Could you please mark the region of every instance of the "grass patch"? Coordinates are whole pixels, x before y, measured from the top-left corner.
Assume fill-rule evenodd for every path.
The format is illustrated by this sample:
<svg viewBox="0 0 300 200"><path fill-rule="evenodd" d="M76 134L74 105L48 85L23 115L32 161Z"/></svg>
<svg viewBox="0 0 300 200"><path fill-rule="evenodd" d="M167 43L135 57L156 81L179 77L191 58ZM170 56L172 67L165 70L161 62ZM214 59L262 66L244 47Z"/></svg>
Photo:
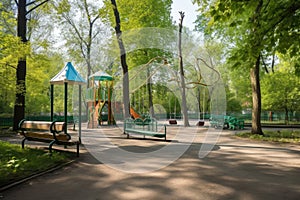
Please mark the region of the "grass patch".
<svg viewBox="0 0 300 200"><path fill-rule="evenodd" d="M65 153L53 152L52 155L40 149L34 149L28 148L22 149L20 145L12 144L8 142L0 141L0 187L29 176L46 170L50 168L66 162L70 160L70 156Z"/></svg>
<svg viewBox="0 0 300 200"><path fill-rule="evenodd" d="M266 141L290 143L296 143L300 142L300 131L264 131L264 135L252 134L248 132L237 133L236 136L244 138L248 138L258 140Z"/></svg>

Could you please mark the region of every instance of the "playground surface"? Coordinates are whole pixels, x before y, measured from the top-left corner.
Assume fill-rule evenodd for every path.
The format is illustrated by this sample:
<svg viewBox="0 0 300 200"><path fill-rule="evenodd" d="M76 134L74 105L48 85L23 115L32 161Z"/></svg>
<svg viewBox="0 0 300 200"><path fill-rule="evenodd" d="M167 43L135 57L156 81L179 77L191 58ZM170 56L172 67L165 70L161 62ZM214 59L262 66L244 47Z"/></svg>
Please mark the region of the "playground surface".
<svg viewBox="0 0 300 200"><path fill-rule="evenodd" d="M205 158L199 158L198 153L205 140L207 128L198 128L194 127L186 128L181 127L179 131L187 136L193 132L197 133L192 144L188 148L182 156L166 166L157 170L140 173L127 173L125 167L131 166L135 168L135 162L125 166L123 170L114 169L108 164L94 158L85 148L81 146L80 156L75 162L58 170L30 180L0 193L0 199L14 200L57 199L82 199L86 200L107 199L198 199L210 200L221 199L253 200L299 199L300 195L300 144L284 144L254 141L234 137L235 130L223 130L216 144L210 153ZM139 136L129 139L116 127L103 126L97 129L87 129L83 128L82 135L89 135L93 134L100 140L96 135L104 133L116 147L132 152L141 153L153 151L171 143L158 139L153 140L149 139L145 140ZM181 126L167 126L170 141L176 137L172 133ZM106 145L102 152L108 152L112 150L111 145ZM185 141L179 139L175 141L179 145L184 145ZM152 164L160 166L162 161L158 160ZM110 158L117 163L118 156Z"/></svg>

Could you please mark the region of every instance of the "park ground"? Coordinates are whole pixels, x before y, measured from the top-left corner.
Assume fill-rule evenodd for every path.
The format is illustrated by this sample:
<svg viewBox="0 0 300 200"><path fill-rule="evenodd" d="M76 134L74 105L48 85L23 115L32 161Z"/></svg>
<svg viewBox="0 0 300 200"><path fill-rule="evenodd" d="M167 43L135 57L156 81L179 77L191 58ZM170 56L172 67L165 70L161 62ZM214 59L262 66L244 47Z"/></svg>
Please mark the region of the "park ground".
<svg viewBox="0 0 300 200"><path fill-rule="evenodd" d="M182 156L168 165L153 171L145 171L141 173L133 173L129 168L138 170L144 164L136 163L125 164L122 170L111 167L110 163L104 162L92 156L88 150L82 145L80 156L71 164L61 168L5 190L0 193L0 199L14 200L57 199L82 199L86 200L107 199L199 199L207 200L224 199L258 200L277 199L300 199L300 143L276 143L255 141L247 139L241 139L234 136L237 131L230 130L222 131L215 145L210 153L203 158L198 158L199 150L207 140L207 128L199 128L195 127L185 128L180 126L168 127L168 138L174 142L165 142L160 139L154 140L133 138L127 139L120 128L104 126L97 129L83 129L82 135L94 136L99 143L104 142L99 135L105 133L105 138L110 140L113 145L106 145L102 143L100 150L102 154L108 154L116 147L135 153L142 153L153 152L168 144L185 145L186 141L176 138L174 134L177 130L186 135L196 133L194 140ZM159 167L163 161L158 158L152 162L152 167ZM116 156L111 158L111 162L117 163L121 159ZM21 138L12 138L12 142L20 142ZM70 147L69 151L76 151ZM32 146L38 145L32 142ZM83 136L83 144L85 140Z"/></svg>

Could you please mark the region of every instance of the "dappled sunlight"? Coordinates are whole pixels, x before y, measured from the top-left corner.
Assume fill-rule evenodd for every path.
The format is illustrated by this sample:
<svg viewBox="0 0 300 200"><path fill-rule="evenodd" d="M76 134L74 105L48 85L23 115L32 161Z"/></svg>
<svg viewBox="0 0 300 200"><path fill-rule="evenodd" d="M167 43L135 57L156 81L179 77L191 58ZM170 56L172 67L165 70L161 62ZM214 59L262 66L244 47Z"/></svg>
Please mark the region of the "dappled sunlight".
<svg viewBox="0 0 300 200"><path fill-rule="evenodd" d="M237 139L231 136L230 132L223 132L217 143L206 157L199 159L198 154L201 148L207 128L201 128L191 127L182 131L187 134L194 129L197 133L192 143L188 144L181 140L166 142L161 140L126 138L118 128L107 127L93 130L89 129L83 131L83 134L93 136L96 141L95 146L102 155L110 155L110 163L106 163L96 159L83 148L77 162L73 164L39 178L32 180L23 186L14 188L4 193L11 200L20 195L34 194L34 199L48 197L54 199L62 196L67 199L75 196L79 199L93 199L97 197L103 199L166 199L173 197L180 199L267 199L271 196L276 199L296 199L300 194L299 189L300 185L298 175L300 163L299 155L300 147L295 145L291 148L276 145ZM147 157L147 153L151 152L156 153L166 145L188 146L185 152L171 163L153 171L151 168L161 165L169 155L157 155L157 157ZM134 152L139 158L139 162L135 162L133 157L131 163L124 163L119 155L110 154L119 148L127 152ZM169 128L169 135L175 134L170 131L175 131L179 128L175 126ZM114 165L124 166L122 170L115 169ZM140 173L133 173L132 169L140 170ZM113 144L106 144L106 138ZM98 134L100 129L106 134ZM57 192L52 194L48 188ZM40 193L34 193L37 189Z"/></svg>

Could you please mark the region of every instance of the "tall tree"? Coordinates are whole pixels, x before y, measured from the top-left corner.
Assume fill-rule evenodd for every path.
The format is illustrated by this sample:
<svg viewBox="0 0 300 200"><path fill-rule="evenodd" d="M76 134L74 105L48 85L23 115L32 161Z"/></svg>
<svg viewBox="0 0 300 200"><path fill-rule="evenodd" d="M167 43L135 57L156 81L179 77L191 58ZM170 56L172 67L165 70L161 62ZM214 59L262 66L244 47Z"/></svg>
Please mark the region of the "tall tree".
<svg viewBox="0 0 300 200"><path fill-rule="evenodd" d="M230 46L230 57L229 61L233 63L232 67L244 70L249 70L252 89L252 134L263 134L260 121L261 109L260 72L262 67L261 63L266 60L277 51L284 53L288 53L295 58L299 58L299 43L300 38L298 37L300 20L300 2L292 0L278 0L241 1L219 0L215 1L207 0L195 0L192 2L197 2L200 8L199 11L201 13L198 18L198 28L202 31L204 26L207 34L217 35L223 38ZM297 69L299 69L300 64L296 64ZM295 59L295 62L299 62L299 59Z"/></svg>
<svg viewBox="0 0 300 200"><path fill-rule="evenodd" d="M96 51L96 49L101 49L101 41L102 37L101 33L105 32L103 25L100 18L100 8L99 3L87 0L59 0L57 1L53 1L53 6L55 10L55 16L58 20L61 28L60 30L65 41L64 46L68 47L68 53L71 58L78 63L82 63L87 66L86 71L86 75L87 79L95 69L97 65L99 66L99 56L93 56L93 51ZM87 80L87 87L89 87L89 83ZM99 52L97 50L97 55Z"/></svg>
<svg viewBox="0 0 300 200"><path fill-rule="evenodd" d="M186 100L186 88L184 72L183 64L182 51L182 45L181 47L182 40L182 36L183 20L185 15L184 12L180 11L179 13L180 15L179 28L178 47L179 65L180 73L181 87L182 103L181 107L183 116L184 126L189 126L188 116Z"/></svg>
<svg viewBox="0 0 300 200"><path fill-rule="evenodd" d="M118 43L120 51L120 56L121 64L123 71L123 93L124 113L124 117L126 118L130 117L130 107L129 88L129 83L128 66L126 60L126 53L122 38L121 24L120 17L117 5L115 0L111 0L111 5L112 3L115 19L115 30Z"/></svg>
<svg viewBox="0 0 300 200"><path fill-rule="evenodd" d="M172 21L170 16L172 0L141 0L143 1L126 0L108 1L104 1L106 8L110 8L111 4L116 2L118 3L117 13L114 4L113 5L112 9L114 13L108 11L106 17L114 27L116 23L120 22L122 26L122 31L125 31L149 27L172 27ZM140 49L126 54L127 61L126 63L130 69L133 69L134 67L149 63L147 70L152 70L150 65L155 57L162 56L162 51L155 49L146 48L144 49ZM147 86L150 113L153 113L153 109L151 109L153 106L151 91L151 84L149 84L151 78L148 79L148 88ZM141 37L142 38L136 37L134 42L137 44L142 43L145 38ZM116 14L119 13L119 18L118 22L116 20ZM118 42L120 48L120 38ZM122 63L123 71L124 75L124 68Z"/></svg>
<svg viewBox="0 0 300 200"><path fill-rule="evenodd" d="M26 87L25 83L26 79L26 56L19 58L16 70L16 93L14 109L14 118L13 129L16 130L18 129L18 124L25 116L25 101ZM31 1L27 2L26 0L19 0L16 4L18 9L17 20L17 35L21 40L25 45L28 42L26 34L27 32L27 15L29 14L37 8L49 1L50 0L41 0ZM29 8L28 10L26 9Z"/></svg>

